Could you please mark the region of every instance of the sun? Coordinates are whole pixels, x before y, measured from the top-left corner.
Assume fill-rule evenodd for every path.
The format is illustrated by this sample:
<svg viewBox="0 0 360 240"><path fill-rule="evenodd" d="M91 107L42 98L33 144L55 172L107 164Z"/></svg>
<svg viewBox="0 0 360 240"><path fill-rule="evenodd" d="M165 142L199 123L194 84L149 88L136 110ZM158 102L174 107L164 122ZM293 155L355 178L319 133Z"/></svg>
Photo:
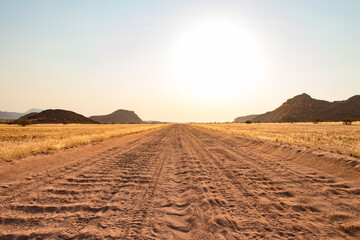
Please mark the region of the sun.
<svg viewBox="0 0 360 240"><path fill-rule="evenodd" d="M254 40L248 35L244 29L237 25L227 21L217 20L207 20L194 26L181 36L175 45L172 57L172 73L180 89L190 95L210 99L226 98L234 95L243 94L255 87L258 81L262 71L260 54Z"/></svg>

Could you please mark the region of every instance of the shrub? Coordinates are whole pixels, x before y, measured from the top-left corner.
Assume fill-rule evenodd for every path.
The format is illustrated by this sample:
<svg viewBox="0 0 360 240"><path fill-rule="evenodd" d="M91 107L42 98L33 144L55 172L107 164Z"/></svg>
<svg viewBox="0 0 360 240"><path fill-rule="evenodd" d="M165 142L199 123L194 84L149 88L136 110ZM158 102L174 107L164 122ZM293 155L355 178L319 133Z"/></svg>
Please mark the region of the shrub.
<svg viewBox="0 0 360 240"><path fill-rule="evenodd" d="M314 125L315 124L325 121L321 118L317 118L313 120Z"/></svg>
<svg viewBox="0 0 360 240"><path fill-rule="evenodd" d="M249 120L248 120L244 122L247 124L251 124L253 122Z"/></svg>
<svg viewBox="0 0 360 240"><path fill-rule="evenodd" d="M31 120L23 118L20 118L18 121L18 123L19 125L24 126L32 124Z"/></svg>
<svg viewBox="0 0 360 240"><path fill-rule="evenodd" d="M344 119L342 120L344 125L351 125L353 121L353 119L349 118Z"/></svg>

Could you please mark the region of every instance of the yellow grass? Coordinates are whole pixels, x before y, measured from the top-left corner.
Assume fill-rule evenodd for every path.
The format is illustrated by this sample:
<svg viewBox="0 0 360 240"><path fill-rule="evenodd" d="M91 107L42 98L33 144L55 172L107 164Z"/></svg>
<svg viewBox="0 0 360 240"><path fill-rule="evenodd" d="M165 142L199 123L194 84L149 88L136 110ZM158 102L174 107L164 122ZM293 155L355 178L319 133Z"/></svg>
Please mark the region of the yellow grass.
<svg viewBox="0 0 360 240"><path fill-rule="evenodd" d="M192 124L194 125L245 137L269 141L280 142L292 145L292 144L329 151L347 154L359 157L360 155L360 122L353 122L352 125L344 125L340 122L332 122L328 123L321 123L317 124L309 123L254 123L250 124L240 123L214 124Z"/></svg>
<svg viewBox="0 0 360 240"><path fill-rule="evenodd" d="M0 159L3 160L10 161L15 158L23 157L35 153L45 153L53 150L57 150L76 146L89 143L95 141L99 141L128 134L139 132L163 126L163 124L70 124L66 125L60 124L43 124L31 125L24 127L16 125L12 125L0 124Z"/></svg>

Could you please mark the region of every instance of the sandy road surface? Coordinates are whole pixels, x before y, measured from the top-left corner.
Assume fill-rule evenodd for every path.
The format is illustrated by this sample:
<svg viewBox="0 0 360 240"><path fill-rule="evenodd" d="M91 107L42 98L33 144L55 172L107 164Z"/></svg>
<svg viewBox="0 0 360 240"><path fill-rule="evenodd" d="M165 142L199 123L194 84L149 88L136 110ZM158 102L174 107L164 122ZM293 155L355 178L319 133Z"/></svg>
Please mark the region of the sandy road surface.
<svg viewBox="0 0 360 240"><path fill-rule="evenodd" d="M0 190L0 239L257 239L358 239L360 231L360 185L290 161L241 146L236 137L186 125L173 125L145 134L141 134L125 143L103 149L96 154L83 157L78 161L72 156L75 160L61 166L54 171L45 172L21 181Z"/></svg>

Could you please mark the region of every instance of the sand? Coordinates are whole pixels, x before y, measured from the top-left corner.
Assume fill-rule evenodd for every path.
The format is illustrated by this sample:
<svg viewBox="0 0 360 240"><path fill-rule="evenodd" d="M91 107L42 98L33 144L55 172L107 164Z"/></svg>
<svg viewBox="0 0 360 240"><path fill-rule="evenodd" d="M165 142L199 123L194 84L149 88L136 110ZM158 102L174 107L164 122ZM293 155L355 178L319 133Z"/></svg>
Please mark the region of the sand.
<svg viewBox="0 0 360 240"><path fill-rule="evenodd" d="M268 239L358 239L360 235L360 181L343 178L305 165L288 157L244 145L242 140L234 136L186 125L176 125L127 136L75 149L47 155L41 155L1 165L0 178L0 239ZM12 174L4 174L6 170L19 169ZM38 167L32 169L24 167L32 164Z"/></svg>

